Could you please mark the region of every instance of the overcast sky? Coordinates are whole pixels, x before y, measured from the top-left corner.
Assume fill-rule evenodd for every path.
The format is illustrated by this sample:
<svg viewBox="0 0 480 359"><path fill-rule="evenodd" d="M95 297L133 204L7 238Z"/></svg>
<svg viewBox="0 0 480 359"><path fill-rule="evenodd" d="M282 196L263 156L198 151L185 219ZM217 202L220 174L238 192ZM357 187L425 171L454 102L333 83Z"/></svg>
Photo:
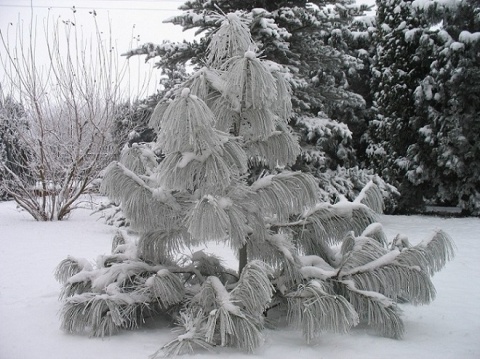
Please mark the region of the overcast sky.
<svg viewBox="0 0 480 359"><path fill-rule="evenodd" d="M110 33L119 55L120 54L147 42L159 43L163 40L181 41L185 39L193 40L194 30L182 32L181 27L163 23L165 19L181 13L178 9L186 0L43 0L0 0L0 29L4 35L8 33L12 39L18 24L23 22L25 31L32 17L37 21L37 32L43 33L44 23L47 18L75 21L76 27L81 29L86 34L91 33L93 24L91 12L95 9L97 22L104 33ZM147 92L154 93L161 72L152 68L154 61L151 60L149 64L144 64L144 57L132 57L128 62L131 92L135 93L135 88L140 87L145 78L150 78L150 85ZM374 3L374 0L360 0L361 3ZM0 65L0 82L3 78L2 70ZM38 45L39 53L41 54L42 46ZM126 63L126 59L122 57L121 62ZM41 36L37 42L41 43ZM0 46L2 52L4 46ZM46 53L42 58L46 58ZM140 97L145 97L143 93Z"/></svg>
<svg viewBox="0 0 480 359"><path fill-rule="evenodd" d="M96 19L101 31L109 34L109 26L111 26L110 34L119 54L123 53L146 42L160 43L164 39L175 41L194 38L193 31L183 32L181 27L163 23L166 18L182 13L177 9L185 0L48 0L0 0L0 29L3 34L9 33L12 39L18 23L24 23L24 29L30 21L32 13L37 22L37 33L43 32L43 24L48 15L52 19L70 20L75 22L77 28L81 28L83 32L87 34L92 31L93 22L91 13L94 9L96 13ZM142 82L145 76L151 76L149 92L153 92L158 80L159 70L151 70L152 61L145 66L143 57L134 57L129 60L130 78L132 83ZM122 56L121 61L127 61ZM0 52L4 48L0 46ZM72 11L75 6L75 13Z"/></svg>

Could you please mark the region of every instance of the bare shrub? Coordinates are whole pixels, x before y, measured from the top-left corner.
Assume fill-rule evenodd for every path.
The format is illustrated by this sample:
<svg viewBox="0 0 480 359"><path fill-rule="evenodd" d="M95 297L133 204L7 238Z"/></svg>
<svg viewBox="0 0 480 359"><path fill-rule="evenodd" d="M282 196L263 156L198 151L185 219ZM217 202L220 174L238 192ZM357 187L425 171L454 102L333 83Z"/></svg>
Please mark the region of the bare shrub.
<svg viewBox="0 0 480 359"><path fill-rule="evenodd" d="M23 126L11 129L16 133L27 160L0 163L3 180L0 187L22 207L37 220L62 220L70 214L78 198L89 190L100 172L111 159L111 129L120 104L124 100L120 84L125 72L117 62L118 58L110 39L105 39L93 15L93 24L96 30L94 37L86 38L74 21L69 21L46 19L43 26L44 40L38 40L37 23L32 20L26 32L19 24L14 34L0 33L3 48L0 54L1 64L6 77L1 90L2 97L12 96L20 102L25 110L23 121L13 121L11 125L19 124Z"/></svg>

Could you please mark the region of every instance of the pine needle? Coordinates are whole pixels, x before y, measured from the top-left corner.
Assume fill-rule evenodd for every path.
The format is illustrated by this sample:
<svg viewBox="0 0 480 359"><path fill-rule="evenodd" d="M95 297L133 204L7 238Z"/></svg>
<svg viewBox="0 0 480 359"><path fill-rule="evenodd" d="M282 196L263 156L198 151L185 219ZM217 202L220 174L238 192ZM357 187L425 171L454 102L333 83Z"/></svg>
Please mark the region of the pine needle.
<svg viewBox="0 0 480 359"><path fill-rule="evenodd" d="M251 140L245 143L246 151L253 161L267 165L271 169L293 165L301 151L298 141L293 133L288 130L284 130L282 129L271 133L267 138L262 139Z"/></svg>
<svg viewBox="0 0 480 359"><path fill-rule="evenodd" d="M99 337L110 336L122 328L131 328L136 326L137 320L137 314L141 312L140 308L144 305L148 298L141 296L128 295L124 294L108 295L106 294L100 295L92 293L86 293L68 298L62 309L61 315L62 319L62 329L70 333L76 333L89 332L92 336Z"/></svg>
<svg viewBox="0 0 480 359"><path fill-rule="evenodd" d="M228 14L217 31L213 35L207 50L207 64L215 68L219 68L226 60L239 55L243 55L247 50L256 50L256 45L252 38L246 21L234 13Z"/></svg>
<svg viewBox="0 0 480 359"><path fill-rule="evenodd" d="M419 243L418 245L409 247L401 251L400 255L396 259L398 263L413 266L418 266L431 275L433 275L444 267L447 261L451 260L454 256L455 252L455 245L451 237L446 233L444 231L438 230L433 235Z"/></svg>
<svg viewBox="0 0 480 359"><path fill-rule="evenodd" d="M228 215L230 224L230 226L228 231L229 235L231 249L238 250L246 243L246 238L251 229L248 223L247 215L245 213L245 209L241 207L237 204L232 201L232 205L225 210Z"/></svg>
<svg viewBox="0 0 480 359"><path fill-rule="evenodd" d="M59 295L59 300L64 300L75 295L83 294L92 291L91 281L89 278L85 278L87 279L75 281L77 280L72 281L71 279L67 282L64 285Z"/></svg>
<svg viewBox="0 0 480 359"><path fill-rule="evenodd" d="M315 224L307 224L302 227L293 228L296 234L294 238L295 243L299 248L303 255L315 255L320 257L326 261L330 265L334 267L338 266L336 253L331 246L330 248L328 237L333 234L326 232L321 223L313 222Z"/></svg>
<svg viewBox="0 0 480 359"><path fill-rule="evenodd" d="M337 243L351 231L356 235L362 233L368 226L376 221L376 214L366 206L362 204L353 203L345 200L333 205L323 203L317 205L303 214L302 217L304 226L296 229L298 236L295 238L303 250L305 254L319 255L331 265L335 267L338 265L335 254L329 246Z"/></svg>
<svg viewBox="0 0 480 359"><path fill-rule="evenodd" d="M356 237L353 242L353 246L350 251L342 252L344 255L341 266L341 274L346 273L350 271L355 270L359 267L366 265L371 265L372 262L380 258L388 253L387 249L383 247L376 241L368 237Z"/></svg>
<svg viewBox="0 0 480 359"><path fill-rule="evenodd" d="M354 248L356 243L354 233L355 232L351 231L347 233L342 242L340 250L341 255L344 256L348 253L352 251L353 251Z"/></svg>
<svg viewBox="0 0 480 359"><path fill-rule="evenodd" d="M417 247L423 248L428 261L431 274L435 273L442 269L445 265L447 261L453 259L455 251L455 245L451 237L445 232L441 230L437 230L433 235L420 243Z"/></svg>
<svg viewBox="0 0 480 359"><path fill-rule="evenodd" d="M185 289L183 284L180 280L178 276L166 269L162 269L146 280L145 285L147 287L151 290L153 296L159 304L161 308L166 309L170 308L173 305L180 303L183 299L185 293Z"/></svg>
<svg viewBox="0 0 480 359"><path fill-rule="evenodd" d="M262 338L261 332L263 319L261 315L256 317L252 317L239 306L234 303L234 299L224 286L218 277L214 276L210 276L204 282L201 289L192 299L192 305L200 307L204 313L209 313L207 321L205 325L205 340L209 343L216 343L222 346L232 346L242 348L248 351L253 351L253 349L260 345ZM249 287L244 287L240 289L244 294L249 293ZM255 268L259 269L258 265L254 264Z"/></svg>
<svg viewBox="0 0 480 359"><path fill-rule="evenodd" d="M223 148L223 156L226 162L230 164L230 166L236 168L236 173L241 175L248 172L248 157L244 149L242 144L237 140L232 138L228 138L230 139L224 143Z"/></svg>
<svg viewBox="0 0 480 359"><path fill-rule="evenodd" d="M157 170L159 174L159 178L161 185L173 190L184 191L190 191L201 190L202 194L208 194L213 191L221 191L226 189L232 182L246 167L242 164L241 168L236 167L236 163L241 163L243 159L237 159L233 162L227 162L228 157L224 157L221 153L213 150L200 157L194 157L186 164L184 157L181 153L174 153L166 156Z"/></svg>
<svg viewBox="0 0 480 359"><path fill-rule="evenodd" d="M158 230L169 230L178 226L178 222L181 211L181 205L178 203L173 195L166 195L164 199L157 197L152 189L144 187L138 187L132 190L121 205L126 216L130 219L132 228L143 232Z"/></svg>
<svg viewBox="0 0 480 359"><path fill-rule="evenodd" d="M323 331L330 330L340 333L344 333L348 332L350 328L358 323L358 316L351 304L343 297L329 294L325 291L320 282L316 280L312 280L306 285L302 285L294 292L287 294L288 306L288 321L297 328L301 328L308 344Z"/></svg>
<svg viewBox="0 0 480 359"><path fill-rule="evenodd" d="M196 96L190 95L190 89L184 88L181 95L171 102L163 115L162 126L158 134L158 143L161 147L163 152L167 154L178 152L182 153L187 152L192 152L196 155L200 155L209 149L215 148L221 145L221 140L215 132L213 127L215 120L214 114L202 100Z"/></svg>
<svg viewBox="0 0 480 359"><path fill-rule="evenodd" d="M302 279L299 271L301 266L301 264L297 254L297 250L289 237L286 233L278 233L276 234L268 233L264 240L260 241L256 240L249 241L248 245L249 253L249 258L258 259L266 263L274 269L277 275L282 277L281 281L287 285L298 283Z"/></svg>
<svg viewBox="0 0 480 359"><path fill-rule="evenodd" d="M220 336L219 344L222 346L228 346L240 348L252 353L254 349L261 345L263 338L261 331L262 326L258 321L247 315L239 315L236 313L229 310L224 306L220 306L218 309L211 311L208 320L206 327L206 340L211 343L217 342L216 338Z"/></svg>
<svg viewBox="0 0 480 359"><path fill-rule="evenodd" d="M275 131L276 121L276 117L267 107L263 108L253 108L253 107L242 111L240 117L239 133L246 141L265 141Z"/></svg>
<svg viewBox="0 0 480 359"><path fill-rule="evenodd" d="M387 337L399 339L403 336L405 330L403 322L400 317L400 310L394 301L376 292L358 290L353 281L342 281L338 283L342 286L342 295L347 298L360 316L360 320L365 322Z"/></svg>
<svg viewBox="0 0 480 359"><path fill-rule="evenodd" d="M232 130L233 126L240 123L240 116L238 112L233 110L230 104L223 99L222 95L212 100L211 107L212 111L215 116L215 128L220 131L228 133Z"/></svg>
<svg viewBox="0 0 480 359"><path fill-rule="evenodd" d="M188 231L194 239L204 243L209 240L218 241L225 239L228 235L230 227L230 222L229 217L224 208L221 207L215 197L209 195L204 197L198 201L187 218L186 222L188 227Z"/></svg>
<svg viewBox="0 0 480 359"><path fill-rule="evenodd" d="M275 175L269 175L261 178L254 182L251 187L255 194L258 203L265 215L269 215L275 218L274 222L280 223L288 221L290 216L303 213L307 207L314 205L317 192L317 188L313 176L299 172L290 172L286 171Z"/></svg>
<svg viewBox="0 0 480 359"><path fill-rule="evenodd" d="M378 292L390 298L395 301L402 300L407 300L414 305L427 304L434 300L436 292L432 282L427 274L418 267L411 267L392 263L368 271L358 272L348 277L354 281L357 288L362 290Z"/></svg>
<svg viewBox="0 0 480 359"><path fill-rule="evenodd" d="M190 235L183 226L178 229L152 231L142 234L137 245L138 256L143 260L156 264L169 265L173 262L173 255L184 249L186 244L191 242Z"/></svg>
<svg viewBox="0 0 480 359"><path fill-rule="evenodd" d="M183 85L184 88L187 87L190 89L190 93L196 96L202 100L207 103L210 98L212 93L221 81L219 72L208 68L204 67L193 74L191 78L186 81ZM212 79L217 85L217 86L212 86Z"/></svg>
<svg viewBox="0 0 480 359"><path fill-rule="evenodd" d="M204 318L206 318L202 310L197 311L189 310L187 311L181 311L176 321L177 326L173 331L178 335L177 338L166 344L150 357L150 359L156 359L164 357L169 357L194 353L194 349L198 347L209 350L209 351L214 349L213 345L209 343L205 340Z"/></svg>
<svg viewBox="0 0 480 359"><path fill-rule="evenodd" d="M202 250L192 253L191 259L196 270L203 276L207 277L211 276L215 276L221 279L222 283L226 282L228 279L232 279L228 269L225 268L221 261L219 257L213 254L206 253Z"/></svg>
<svg viewBox="0 0 480 359"><path fill-rule="evenodd" d="M289 119L292 115L292 104L290 98L291 89L290 85L286 79L285 74L278 71L273 71L272 74L276 81L277 86L277 92L278 92L276 101L272 104L275 112L280 118L286 124Z"/></svg>
<svg viewBox="0 0 480 359"><path fill-rule="evenodd" d="M325 244L336 244L347 233L352 230L351 222L349 220L350 216L346 216L341 212L336 210L334 206L326 203L319 204L304 213L301 218L304 219L305 224L299 234L298 239L301 244L305 247L308 254L316 254L316 243Z"/></svg>
<svg viewBox="0 0 480 359"><path fill-rule="evenodd" d="M121 203L126 200L131 192L142 186L146 186L143 180L130 171L124 166L118 162L114 161L107 166L100 188L101 193L105 194L113 201L117 203Z"/></svg>
<svg viewBox="0 0 480 359"><path fill-rule="evenodd" d="M140 175L150 174L153 168L157 166L156 158L155 154L150 149L134 144L133 146L129 146L123 149L121 154L120 163L124 165L128 169L137 175L142 176Z"/></svg>
<svg viewBox="0 0 480 359"><path fill-rule="evenodd" d="M90 263L83 259L76 258L69 255L67 258L61 261L55 269L54 276L57 281L62 284L66 283L68 279L77 274L83 270L89 271L93 269Z"/></svg>
<svg viewBox="0 0 480 359"><path fill-rule="evenodd" d="M350 230L354 231L356 235L360 235L370 224L377 222L378 216L374 211L365 205L352 202L344 202L342 201L337 203L333 206L333 210L338 214L336 215L343 216L350 224Z"/></svg>
<svg viewBox="0 0 480 359"><path fill-rule="evenodd" d="M112 254L115 253L118 247L126 244L125 236L121 230L117 230L112 240L111 250Z"/></svg>
<svg viewBox="0 0 480 359"><path fill-rule="evenodd" d="M245 52L245 56L239 56L231 58L223 67L227 70L224 72L225 86L225 90L224 94L225 98L230 104L232 109L237 112L241 112L248 110L265 110L276 98L277 93L276 88L276 81L269 71L259 59L255 58L250 58ZM245 131L241 130L239 134L248 137L253 135L257 138L266 138L270 132L274 130L274 117L270 114L263 112L257 120L261 120L261 124L251 124L264 131L256 134L249 131L248 126ZM252 111L250 115L255 113Z"/></svg>
<svg viewBox="0 0 480 359"><path fill-rule="evenodd" d="M270 302L273 294L274 289L269 278L270 269L265 264L257 260L248 263L243 270L238 283L237 284L230 294L231 301L242 306L247 313L251 316L261 318L265 309Z"/></svg>
<svg viewBox="0 0 480 359"><path fill-rule="evenodd" d="M92 286L93 290L99 293L105 290L109 285L114 283L120 287L129 286L135 282L136 277L145 277L158 271L158 267L152 266L140 260L130 260L120 263L113 263L110 267L100 268L95 272L95 275L92 279Z"/></svg>
<svg viewBox="0 0 480 359"><path fill-rule="evenodd" d="M369 181L365 186L357 197L354 201L354 203L360 203L365 205L377 213L383 213L384 207L383 195L382 195L381 191L377 185L373 181Z"/></svg>
<svg viewBox="0 0 480 359"><path fill-rule="evenodd" d="M157 105L156 105L152 114L149 121L148 126L153 129L157 133L159 133L161 129L162 125L162 120L165 112L169 105L169 102L163 101L159 101Z"/></svg>
<svg viewBox="0 0 480 359"><path fill-rule="evenodd" d="M384 231L383 230L383 226L379 223L372 223L362 232L361 237L369 237L375 240L380 244L385 247L387 246L387 237Z"/></svg>

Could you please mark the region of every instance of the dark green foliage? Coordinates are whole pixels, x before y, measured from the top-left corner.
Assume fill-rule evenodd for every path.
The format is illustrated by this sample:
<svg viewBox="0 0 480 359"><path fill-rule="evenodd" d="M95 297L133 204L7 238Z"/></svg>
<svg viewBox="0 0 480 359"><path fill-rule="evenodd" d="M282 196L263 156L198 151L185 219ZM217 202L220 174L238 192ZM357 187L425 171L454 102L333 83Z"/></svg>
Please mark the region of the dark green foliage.
<svg viewBox="0 0 480 359"><path fill-rule="evenodd" d="M409 159L407 153L409 147L418 141L417 131L421 126L416 118L414 91L418 83L429 72L428 52L422 56L416 56L416 51L419 46L423 30L427 25L423 18L416 15L410 1L396 0L378 2L377 17L376 52L372 69L372 91L376 114L375 119L370 122L368 138L369 146L367 150L371 163L383 178L399 187L401 193L416 198L421 198L422 187L415 187L409 184L405 177ZM400 206L402 210L411 209L417 205L406 200L411 198L401 196Z"/></svg>
<svg viewBox="0 0 480 359"><path fill-rule="evenodd" d="M479 214L479 179L478 164L479 152L476 136L480 125L478 120L479 76L478 58L479 39L474 33L479 32L478 4L470 1L441 5L433 2L414 6L411 2L399 0L379 3L377 15L377 50L372 68L372 87L376 117L370 123L367 140L369 144L367 151L372 165L386 180L396 185L402 194L400 208L404 211L420 211L425 204L460 206L466 213ZM435 29L430 27L441 20L442 24Z"/></svg>
<svg viewBox="0 0 480 359"><path fill-rule="evenodd" d="M0 181L12 180L15 175L22 177L28 170L27 164L28 158L28 151L21 143L19 137L21 133L17 131L27 130L28 126L25 120L24 108L21 104L11 97L2 97L0 99ZM10 198L8 193L3 190L0 185L0 200L5 200ZM8 168L11 172L7 171Z"/></svg>
<svg viewBox="0 0 480 359"><path fill-rule="evenodd" d="M480 81L480 39L471 34L480 32L479 6L473 2L461 2L456 9L443 9L444 29L424 34L424 47L429 46L435 54L434 59L431 63L429 74L420 83L415 92L417 116L424 118L424 126L419 129L419 142L408 149L413 162L407 174L409 181L418 186L429 186L424 195L425 199L431 203L459 206L466 213L478 215L480 211L480 147L478 141L478 134L480 130Z"/></svg>

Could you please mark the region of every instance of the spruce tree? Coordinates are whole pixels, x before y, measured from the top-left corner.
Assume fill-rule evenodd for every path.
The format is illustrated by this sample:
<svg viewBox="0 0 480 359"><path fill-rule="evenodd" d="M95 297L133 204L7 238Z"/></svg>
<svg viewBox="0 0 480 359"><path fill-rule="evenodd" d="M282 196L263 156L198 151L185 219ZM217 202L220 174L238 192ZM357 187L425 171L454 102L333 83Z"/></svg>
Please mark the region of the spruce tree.
<svg viewBox="0 0 480 359"><path fill-rule="evenodd" d="M103 191L112 199L120 203L138 237L130 238L120 233L114 238L111 255L99 257L94 267L87 261L70 257L60 263L55 273L56 278L63 283L61 320L63 329L69 332L87 332L94 336L110 335L119 330L136 328L149 316L169 313L175 322L177 337L162 347L153 357L179 354L216 346L229 346L251 352L262 343L262 331L267 316L275 324L271 311L286 313L287 322L302 331L306 341L311 343L323 331L346 332L361 321L369 324L385 336L399 338L405 332L397 302L428 303L436 296L430 277L453 256L453 243L448 235L439 230L417 245L411 245L405 236L398 236L389 244L376 217L382 209L382 196L371 181L353 202L344 200L334 205L318 202L316 183L310 174L288 170L298 156L299 146L287 122L292 110L289 91L282 66L260 58L246 21L231 13L217 16L221 25L211 38L205 65L179 88L167 106L160 102L152 115L151 124L158 134L156 143L126 147L120 161L111 163L106 170L102 185ZM227 244L238 255L239 271L223 267L221 258L192 248L212 241ZM157 147L163 152L163 160L154 156Z"/></svg>

